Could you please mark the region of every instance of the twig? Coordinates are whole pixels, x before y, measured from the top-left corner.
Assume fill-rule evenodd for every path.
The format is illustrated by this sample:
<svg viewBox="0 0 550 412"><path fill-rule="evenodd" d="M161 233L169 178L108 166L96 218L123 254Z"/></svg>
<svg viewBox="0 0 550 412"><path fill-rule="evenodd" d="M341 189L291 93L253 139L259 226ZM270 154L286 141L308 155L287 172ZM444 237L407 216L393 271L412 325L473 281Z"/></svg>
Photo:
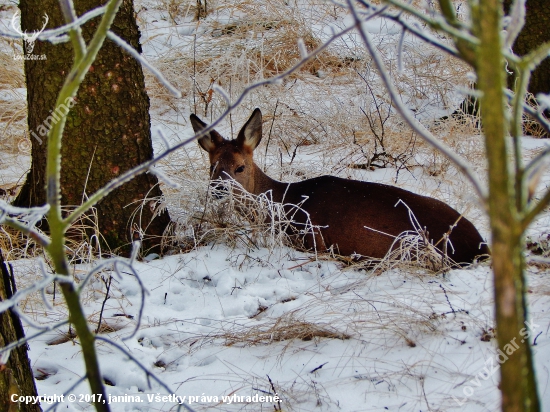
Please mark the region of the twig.
<svg viewBox="0 0 550 412"><path fill-rule="evenodd" d="M264 162L264 172L266 172L267 166L267 162L266 162L268 151L268 149L271 137L273 127L275 119L277 107L278 109L279 99L277 99L275 107L273 112L273 116L268 135L267 140L265 151Z"/></svg>
<svg viewBox="0 0 550 412"><path fill-rule="evenodd" d="M274 410L277 411L282 411L280 400L280 399L276 390L274 384L269 376L270 375L266 375L268 379L274 394L277 396L278 402L277 400L278 405L278 409L274 404Z"/></svg>
<svg viewBox="0 0 550 412"><path fill-rule="evenodd" d="M309 373L313 373L323 368L324 365L328 364L328 362L326 362L318 366L309 372Z"/></svg>
<svg viewBox="0 0 550 412"><path fill-rule="evenodd" d="M109 276L108 280L106 280L102 275L101 280L102 280L106 287L106 291L104 300L103 300L99 316L98 327L97 325L96 333L100 333L101 327L102 318L105 305L108 299L110 298L109 293L112 280L112 276Z"/></svg>
<svg viewBox="0 0 550 412"><path fill-rule="evenodd" d="M442 289L445 296L448 304L451 309L452 312L455 316L456 318L456 313L449 299L446 291L444 287L440 284L439 283L439 287Z"/></svg>
<svg viewBox="0 0 550 412"><path fill-rule="evenodd" d="M110 339L100 336L96 336L96 340L102 341L116 348L125 355L145 373L148 379L151 378L158 383L161 387L165 389L167 393L172 394L173 392L168 385L161 380L154 374L127 350L120 345L116 343ZM180 404L180 408L182 405L187 411L191 412L195 412L191 407L185 404ZM148 388L151 388L150 383Z"/></svg>

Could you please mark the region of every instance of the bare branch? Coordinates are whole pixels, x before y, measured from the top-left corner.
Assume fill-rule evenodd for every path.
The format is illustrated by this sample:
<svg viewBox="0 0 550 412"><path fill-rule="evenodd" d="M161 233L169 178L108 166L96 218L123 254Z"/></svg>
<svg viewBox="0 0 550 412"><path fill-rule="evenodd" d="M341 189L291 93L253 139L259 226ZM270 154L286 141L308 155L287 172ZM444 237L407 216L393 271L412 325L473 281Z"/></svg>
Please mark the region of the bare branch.
<svg viewBox="0 0 550 412"><path fill-rule="evenodd" d="M456 48L442 42L434 36L431 36L429 32L421 28L415 23L411 24L404 19L403 20L402 15L397 15L385 14L384 17L394 21L401 25L405 29L411 33L425 41L427 43L439 49L448 54L458 58L460 56L458 51Z"/></svg>
<svg viewBox="0 0 550 412"><path fill-rule="evenodd" d="M505 41L505 45L507 49L511 49L517 37L521 31L525 23L525 6L526 0L514 0L513 4L510 11L508 24L506 28L507 31Z"/></svg>
<svg viewBox="0 0 550 412"><path fill-rule="evenodd" d="M166 393L172 394L173 392L168 385L161 380L154 374L148 370L145 366L126 349L112 340L101 336L96 336L96 340L102 341L116 348L125 355L133 362L146 374L148 378L150 377L154 380L163 388L168 392ZM179 404L182 406L189 412L194 412L194 410L189 406L185 404Z"/></svg>
<svg viewBox="0 0 550 412"><path fill-rule="evenodd" d="M84 14L73 22L54 29L43 31L37 38L38 40L45 41L49 41L54 44L65 42L69 41L70 38L66 34L77 27L80 27L88 21L103 14L106 9L106 5L92 10ZM21 39L25 36L21 34L15 34L11 32L0 32L0 36L17 39Z"/></svg>
<svg viewBox="0 0 550 412"><path fill-rule="evenodd" d="M30 294L44 289L53 282L57 281L57 282L65 284L66 283L74 284L73 280L67 276L61 275L56 275L46 274L43 279L36 282L31 286L24 289L19 290L9 299L0 302L0 314L16 305Z"/></svg>
<svg viewBox="0 0 550 412"><path fill-rule="evenodd" d="M520 62L526 69L532 71L545 59L550 56L550 42L545 42L529 52L527 55L523 56Z"/></svg>
<svg viewBox="0 0 550 412"><path fill-rule="evenodd" d="M531 202L531 204L521 218L521 225L524 232L528 227L534 220L537 216L540 213L547 207L550 205L550 188L547 188L545 193L541 199L537 202Z"/></svg>
<svg viewBox="0 0 550 412"><path fill-rule="evenodd" d="M75 55L75 61L79 61L84 55L86 51L86 44L82 34L81 26L77 25L69 31L69 36L71 39ZM59 3L66 23L71 24L77 20L77 16L74 7L73 0L60 0Z"/></svg>
<svg viewBox="0 0 550 412"><path fill-rule="evenodd" d="M181 92L174 87L160 72L160 71L153 66L141 55L131 46L127 43L121 38L112 31L108 31L107 37L114 42L142 64L146 68L158 79L160 83L166 87L175 97L180 98L182 96Z"/></svg>
<svg viewBox="0 0 550 412"><path fill-rule="evenodd" d="M458 28L454 27L447 22L443 16L437 15L434 19L428 16L409 3L405 3L399 0L384 0L389 4L417 18L421 21L425 23L433 29L442 31L454 37L455 38L470 44L472 46L476 46L479 44L479 40L473 36L467 31L461 29L467 29L467 27L461 22ZM355 8L355 14L357 14L357 10ZM348 0L348 6L350 3Z"/></svg>

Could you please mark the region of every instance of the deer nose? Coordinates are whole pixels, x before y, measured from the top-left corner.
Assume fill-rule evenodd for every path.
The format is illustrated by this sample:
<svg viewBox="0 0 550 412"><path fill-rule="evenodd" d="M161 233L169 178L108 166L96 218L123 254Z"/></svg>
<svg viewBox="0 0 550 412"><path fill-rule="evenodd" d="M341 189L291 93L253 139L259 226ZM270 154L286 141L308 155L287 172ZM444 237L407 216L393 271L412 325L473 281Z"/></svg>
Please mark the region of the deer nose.
<svg viewBox="0 0 550 412"><path fill-rule="evenodd" d="M210 189L212 194L216 199L220 199L228 195L228 182L221 179L217 179L210 182Z"/></svg>

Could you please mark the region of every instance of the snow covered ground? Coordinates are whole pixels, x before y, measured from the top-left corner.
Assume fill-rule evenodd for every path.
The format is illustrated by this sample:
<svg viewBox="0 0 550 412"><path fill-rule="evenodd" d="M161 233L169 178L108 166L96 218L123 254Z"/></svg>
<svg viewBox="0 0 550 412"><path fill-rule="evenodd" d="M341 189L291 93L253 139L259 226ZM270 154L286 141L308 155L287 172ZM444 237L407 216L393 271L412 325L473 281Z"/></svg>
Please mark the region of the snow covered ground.
<svg viewBox="0 0 550 412"><path fill-rule="evenodd" d="M370 410L446 410L493 411L499 410L498 366L504 355L496 353L492 331L493 321L492 284L490 268L485 264L436 276L410 270L392 270L377 275L363 271L344 269L334 261L312 261L311 256L286 248L250 251L216 246L134 265L140 281L123 267L114 277L102 320L114 330L103 335L122 347L170 388L168 392L118 349L105 342L99 342L101 368L109 382L107 389L109 396L134 396L110 405L114 411L175 410L175 401L148 398L158 394L186 397L193 410L272 410L274 402L230 402L225 397L279 394L283 410L325 410L361 411ZM67 391L86 401L89 392L86 382L72 388L85 373L77 340L60 339L60 330L32 339L30 355L40 395L59 395ZM548 327L550 323L548 273L532 267L529 274L529 294L532 328L527 330L534 349L540 395L546 411L550 404L549 379L550 357ZM89 284L83 296L92 325L96 325L105 294L105 284L97 278ZM37 321L52 322L64 319L66 310L59 303L47 310L38 300L25 306ZM20 288L32 280L33 261L17 261L16 272L23 274L19 280ZM65 402L60 410L92 410L87 402ZM51 304L53 290L45 297ZM76 266L77 275L86 268Z"/></svg>

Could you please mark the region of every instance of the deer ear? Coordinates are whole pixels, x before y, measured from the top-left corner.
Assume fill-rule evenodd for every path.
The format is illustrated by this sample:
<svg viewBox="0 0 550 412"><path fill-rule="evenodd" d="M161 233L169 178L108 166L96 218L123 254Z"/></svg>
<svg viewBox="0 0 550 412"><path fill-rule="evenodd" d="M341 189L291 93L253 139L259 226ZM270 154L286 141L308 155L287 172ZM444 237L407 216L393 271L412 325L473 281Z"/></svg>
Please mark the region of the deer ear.
<svg viewBox="0 0 550 412"><path fill-rule="evenodd" d="M239 145L240 146L251 151L252 151L257 147L261 140L262 136L262 115L260 109L256 108L246 123L242 128L239 133L236 140Z"/></svg>
<svg viewBox="0 0 550 412"><path fill-rule="evenodd" d="M205 151L210 152L216 148L216 146L222 143L224 139L217 131L213 130L197 140L199 144ZM205 123L194 114L190 114L190 120L195 134L197 134L206 128L207 124Z"/></svg>

